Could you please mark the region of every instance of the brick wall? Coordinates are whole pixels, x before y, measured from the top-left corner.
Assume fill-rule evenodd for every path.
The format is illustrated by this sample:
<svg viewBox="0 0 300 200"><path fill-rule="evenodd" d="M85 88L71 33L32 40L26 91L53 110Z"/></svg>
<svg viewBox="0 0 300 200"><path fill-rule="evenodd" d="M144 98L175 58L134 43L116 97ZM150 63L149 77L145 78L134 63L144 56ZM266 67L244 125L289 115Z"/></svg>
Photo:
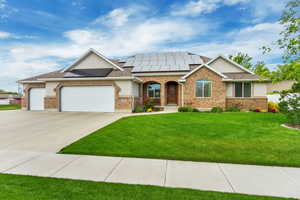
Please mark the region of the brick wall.
<svg viewBox="0 0 300 200"><path fill-rule="evenodd" d="M167 103L166 92L167 94L166 87L166 83L171 81L179 83L178 82L178 80L183 76L146 76L144 77L139 77L144 83L151 82L156 82L160 84L161 86L160 100L160 104L161 106L165 106ZM181 87L178 83L178 100L177 98L178 105L181 105ZM143 93L143 99L144 101L147 97L145 87L142 88L144 88Z"/></svg>
<svg viewBox="0 0 300 200"><path fill-rule="evenodd" d="M205 67L202 67L196 72L187 78L186 82L184 84L184 102L185 106L191 106L195 108L207 108L220 107L225 108L226 104L226 87L224 82L222 82L222 77L217 74L209 69ZM211 97L203 98L196 97L196 81L201 79L205 79L208 80L212 82L212 86Z"/></svg>
<svg viewBox="0 0 300 200"><path fill-rule="evenodd" d="M258 98L252 97L254 98L226 98L226 107L229 107L236 106L240 107L242 111L247 111L250 109L262 109L267 110L268 108L268 102L267 98L261 97L256 97Z"/></svg>
<svg viewBox="0 0 300 200"><path fill-rule="evenodd" d="M21 105L23 109L28 109L29 103L28 105L29 99L29 95L30 89L35 88L45 88L45 83L31 83L29 84L25 84L24 87L24 94L22 98L21 99Z"/></svg>

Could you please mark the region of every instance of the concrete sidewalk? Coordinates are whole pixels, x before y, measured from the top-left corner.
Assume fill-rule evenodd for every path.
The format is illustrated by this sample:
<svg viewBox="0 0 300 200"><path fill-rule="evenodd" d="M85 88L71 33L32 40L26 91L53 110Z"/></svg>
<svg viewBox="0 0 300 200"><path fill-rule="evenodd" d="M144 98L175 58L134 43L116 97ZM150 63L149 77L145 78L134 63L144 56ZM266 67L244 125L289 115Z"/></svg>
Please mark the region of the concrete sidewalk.
<svg viewBox="0 0 300 200"><path fill-rule="evenodd" d="M52 153L44 153L17 151L0 151L0 173L17 174L85 180L112 182L163 186L170 187L187 188L216 191L241 193L268 196L291 197L300 198L300 168L275 167L242 165L198 162L176 161L152 159L127 158L95 156L73 155L64 155Z"/></svg>

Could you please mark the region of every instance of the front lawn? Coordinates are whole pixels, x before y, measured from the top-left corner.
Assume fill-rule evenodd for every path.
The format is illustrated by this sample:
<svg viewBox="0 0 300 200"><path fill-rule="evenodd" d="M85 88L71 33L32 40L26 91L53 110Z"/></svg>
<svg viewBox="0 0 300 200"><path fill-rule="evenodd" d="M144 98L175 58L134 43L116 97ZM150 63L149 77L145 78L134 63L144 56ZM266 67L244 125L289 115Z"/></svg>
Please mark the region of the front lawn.
<svg viewBox="0 0 300 200"><path fill-rule="evenodd" d="M0 105L0 111L3 110L14 110L21 109L21 105L17 105L11 104L13 105Z"/></svg>
<svg viewBox="0 0 300 200"><path fill-rule="evenodd" d="M174 189L151 186L133 185L118 184L112 183L94 182L71 180L25 176L9 175L0 174L0 199L3 200L178 200L182 199L187 200L255 200L259 199L262 200L284 200L284 198L262 197L245 195L214 192L209 192L186 189Z"/></svg>
<svg viewBox="0 0 300 200"><path fill-rule="evenodd" d="M223 113L219 114L207 113L174 113L170 114L139 116L124 118L108 126L103 128L63 149L61 153L133 157L152 158L182 160L248 164L268 165L291 166L300 167L300 131L289 129L279 126L286 122L286 118L280 114L266 113Z"/></svg>

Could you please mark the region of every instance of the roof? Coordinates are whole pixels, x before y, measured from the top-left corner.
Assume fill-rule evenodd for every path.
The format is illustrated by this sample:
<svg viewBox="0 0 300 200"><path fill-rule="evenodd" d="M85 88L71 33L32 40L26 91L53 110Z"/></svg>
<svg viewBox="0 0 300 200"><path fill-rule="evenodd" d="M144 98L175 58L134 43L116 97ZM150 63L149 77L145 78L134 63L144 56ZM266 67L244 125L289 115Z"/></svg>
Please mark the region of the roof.
<svg viewBox="0 0 300 200"><path fill-rule="evenodd" d="M80 71L84 73L85 73L85 75L79 74L70 74L70 72L63 72L60 70L48 73L43 74L29 78L21 80L18 82L23 82L38 81L39 79L52 78L81 78L94 77L133 77L132 74L129 69L124 69L123 71L115 70L110 71L104 76L101 74L101 76L98 74L100 73L103 73L96 70L88 70L89 75L86 75L87 71L85 69L84 72L81 70ZM95 74L95 73L99 73L97 74Z"/></svg>
<svg viewBox="0 0 300 200"><path fill-rule="evenodd" d="M187 52L163 52L161 53L149 53L139 54L122 59L118 62L124 62L123 67L133 67L132 72L160 72L183 71L190 71L190 65L203 64L209 60L209 58Z"/></svg>
<svg viewBox="0 0 300 200"><path fill-rule="evenodd" d="M91 48L92 49L90 49L82 56L69 66L64 69L63 68L63 72L65 72L69 70L77 64L81 62L84 59L91 54L94 54L98 56L105 61L110 64L115 68L121 71L123 71L123 68L120 67L113 62L109 59L105 57L105 56L101 54L97 51Z"/></svg>
<svg viewBox="0 0 300 200"><path fill-rule="evenodd" d="M251 74L246 72L239 72L237 73L223 73L227 78L228 79L248 79L250 80L255 79L259 80L260 78L259 76L255 74Z"/></svg>

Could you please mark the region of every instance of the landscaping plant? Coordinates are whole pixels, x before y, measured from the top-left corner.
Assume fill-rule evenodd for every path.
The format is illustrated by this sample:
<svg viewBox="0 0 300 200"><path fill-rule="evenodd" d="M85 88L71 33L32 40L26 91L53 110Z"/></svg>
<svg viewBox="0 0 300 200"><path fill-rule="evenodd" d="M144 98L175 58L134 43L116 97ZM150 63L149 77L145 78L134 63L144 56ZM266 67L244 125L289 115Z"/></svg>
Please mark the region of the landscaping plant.
<svg viewBox="0 0 300 200"><path fill-rule="evenodd" d="M213 107L211 110L212 113L222 113L223 112L223 108L219 107Z"/></svg>
<svg viewBox="0 0 300 200"><path fill-rule="evenodd" d="M193 108L189 106L185 106L187 107L180 107L178 108L178 112L194 112L194 108Z"/></svg>
<svg viewBox="0 0 300 200"><path fill-rule="evenodd" d="M237 106L234 106L226 108L226 111L229 112L240 112L241 108L240 110L240 107Z"/></svg>
<svg viewBox="0 0 300 200"><path fill-rule="evenodd" d="M145 101L144 105L145 107L146 112L148 109L154 110L153 109L155 105L154 102L155 101L151 98L147 98Z"/></svg>
<svg viewBox="0 0 300 200"><path fill-rule="evenodd" d="M293 94L281 94L280 102L279 104L280 112L282 112L288 118L289 122L293 125L300 125L300 95L295 93Z"/></svg>

